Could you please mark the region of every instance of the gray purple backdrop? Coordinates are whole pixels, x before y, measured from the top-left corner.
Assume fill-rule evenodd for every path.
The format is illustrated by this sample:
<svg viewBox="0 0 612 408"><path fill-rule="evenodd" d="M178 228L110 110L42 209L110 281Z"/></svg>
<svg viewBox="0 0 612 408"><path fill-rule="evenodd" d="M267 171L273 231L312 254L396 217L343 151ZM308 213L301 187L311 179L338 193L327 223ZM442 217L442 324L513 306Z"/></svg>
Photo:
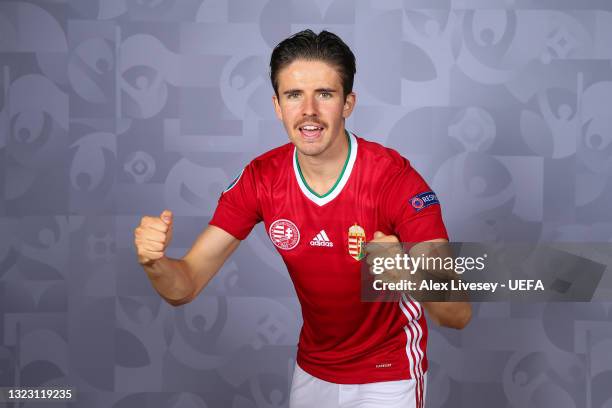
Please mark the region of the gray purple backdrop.
<svg viewBox="0 0 612 408"><path fill-rule="evenodd" d="M438 194L453 241L541 241L610 242L612 228L612 2L605 0L292 0L41 0L0 2L0 364L0 386L65 384L77 388L77 401L52 405L36 402L19 406L228 408L285 407L302 316L285 268L259 225L204 292L190 305L174 309L159 298L135 259L132 232L142 215L157 215L166 207L176 213L175 237L168 255L181 257L210 218L220 192L251 158L286 141L285 131L273 115L267 65L272 46L301 28L328 29L340 34L356 52L358 105L347 127L359 135L388 145L409 158ZM428 407L612 407L612 311L608 302L554 304L476 303L472 324L462 332L430 327Z"/></svg>

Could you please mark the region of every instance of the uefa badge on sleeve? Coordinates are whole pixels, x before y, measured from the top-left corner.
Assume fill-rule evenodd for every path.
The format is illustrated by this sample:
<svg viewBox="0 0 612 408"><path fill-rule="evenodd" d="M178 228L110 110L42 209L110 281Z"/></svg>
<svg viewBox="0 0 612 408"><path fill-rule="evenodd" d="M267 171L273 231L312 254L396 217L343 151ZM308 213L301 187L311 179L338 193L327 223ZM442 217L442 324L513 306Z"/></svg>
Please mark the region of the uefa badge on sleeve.
<svg viewBox="0 0 612 408"><path fill-rule="evenodd" d="M438 198L433 191L428 191L419 194L413 197L408 200L409 204L413 207L416 212L418 212L427 207L435 204L439 204Z"/></svg>
<svg viewBox="0 0 612 408"><path fill-rule="evenodd" d="M348 229L348 251L351 256L357 261L361 260L364 256L363 245L365 242L365 238L366 238L364 229L356 223Z"/></svg>

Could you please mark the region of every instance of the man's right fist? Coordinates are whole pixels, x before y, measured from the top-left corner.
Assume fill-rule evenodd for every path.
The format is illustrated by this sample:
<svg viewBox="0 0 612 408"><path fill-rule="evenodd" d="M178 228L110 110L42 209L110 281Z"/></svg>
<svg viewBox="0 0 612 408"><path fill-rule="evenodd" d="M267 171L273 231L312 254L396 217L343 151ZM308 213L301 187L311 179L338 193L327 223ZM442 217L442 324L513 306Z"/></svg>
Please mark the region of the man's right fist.
<svg viewBox="0 0 612 408"><path fill-rule="evenodd" d="M172 212L168 210L164 210L159 217L143 216L139 225L134 229L134 241L137 253L139 263L143 265L150 264L163 257L166 249L172 238Z"/></svg>

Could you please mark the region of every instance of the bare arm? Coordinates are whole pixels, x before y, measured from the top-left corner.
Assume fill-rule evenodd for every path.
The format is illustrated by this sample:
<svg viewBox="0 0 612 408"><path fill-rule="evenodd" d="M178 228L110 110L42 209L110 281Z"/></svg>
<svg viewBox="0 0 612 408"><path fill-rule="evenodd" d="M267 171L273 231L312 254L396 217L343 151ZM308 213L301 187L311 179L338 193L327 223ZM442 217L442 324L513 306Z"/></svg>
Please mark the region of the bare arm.
<svg viewBox="0 0 612 408"><path fill-rule="evenodd" d="M157 262L150 266L143 266L156 291L169 303L176 306L191 302L203 289L221 268L227 259L239 245L241 241L237 239L222 229L215 226L208 226L198 237L192 247L182 259L162 258L159 264Z"/></svg>
<svg viewBox="0 0 612 408"><path fill-rule="evenodd" d="M451 328L462 329L469 323L472 313L466 292L450 291L442 294L445 301L428 301L415 297L423 306L432 320L439 325ZM373 239L368 245L368 264L372 265L373 258L380 256L394 257L396 253L404 253L397 237L392 235L385 235L381 232L376 232ZM445 239L436 239L415 244L410 250L410 256L416 258L423 253L429 256L451 256L452 254L447 245L433 245L429 243L440 243L449 242ZM417 271L416 279L422 279L426 277L447 280L454 279L456 275L452 270L421 270ZM428 293L425 299L432 299L432 294ZM402 276L400 271L396 276ZM380 242L384 245L375 245Z"/></svg>
<svg viewBox="0 0 612 408"><path fill-rule="evenodd" d="M432 302L423 301L422 304L424 308L427 312L431 319L439 325L446 327L457 329L462 329L467 326L472 316L472 308L465 293L460 293L455 295L462 299L458 301ZM411 250L415 255L421 252L419 245L415 245ZM445 239L436 239L424 242L425 244L431 242L449 242Z"/></svg>
<svg viewBox="0 0 612 408"><path fill-rule="evenodd" d="M421 302L424 308L432 320L441 326L457 329L462 329L467 326L472 316L472 311L470 303L466 301L460 302Z"/></svg>
<svg viewBox="0 0 612 408"><path fill-rule="evenodd" d="M155 289L163 299L173 306L178 306L189 302L194 299L220 269L226 260L238 246L240 241L220 228L213 226L208 226L198 237L191 248L183 258L177 259L166 257L164 253L172 235L172 217L170 212L164 212L161 217L143 217L140 225L135 231L135 244L137 249L139 261Z"/></svg>

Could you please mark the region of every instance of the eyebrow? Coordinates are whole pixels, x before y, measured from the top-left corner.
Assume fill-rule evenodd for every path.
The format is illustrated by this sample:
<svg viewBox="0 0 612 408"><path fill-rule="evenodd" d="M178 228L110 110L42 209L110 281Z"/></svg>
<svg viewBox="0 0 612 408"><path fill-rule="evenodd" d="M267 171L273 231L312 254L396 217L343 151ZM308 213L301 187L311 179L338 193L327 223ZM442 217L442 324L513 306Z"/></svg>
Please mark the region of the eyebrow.
<svg viewBox="0 0 612 408"><path fill-rule="evenodd" d="M339 91L338 90L330 88L317 88L316 90L315 88L315 92L319 93L321 92L336 93ZM283 95L286 95L296 93L300 93L304 92L300 89L290 89L288 90L283 92Z"/></svg>

